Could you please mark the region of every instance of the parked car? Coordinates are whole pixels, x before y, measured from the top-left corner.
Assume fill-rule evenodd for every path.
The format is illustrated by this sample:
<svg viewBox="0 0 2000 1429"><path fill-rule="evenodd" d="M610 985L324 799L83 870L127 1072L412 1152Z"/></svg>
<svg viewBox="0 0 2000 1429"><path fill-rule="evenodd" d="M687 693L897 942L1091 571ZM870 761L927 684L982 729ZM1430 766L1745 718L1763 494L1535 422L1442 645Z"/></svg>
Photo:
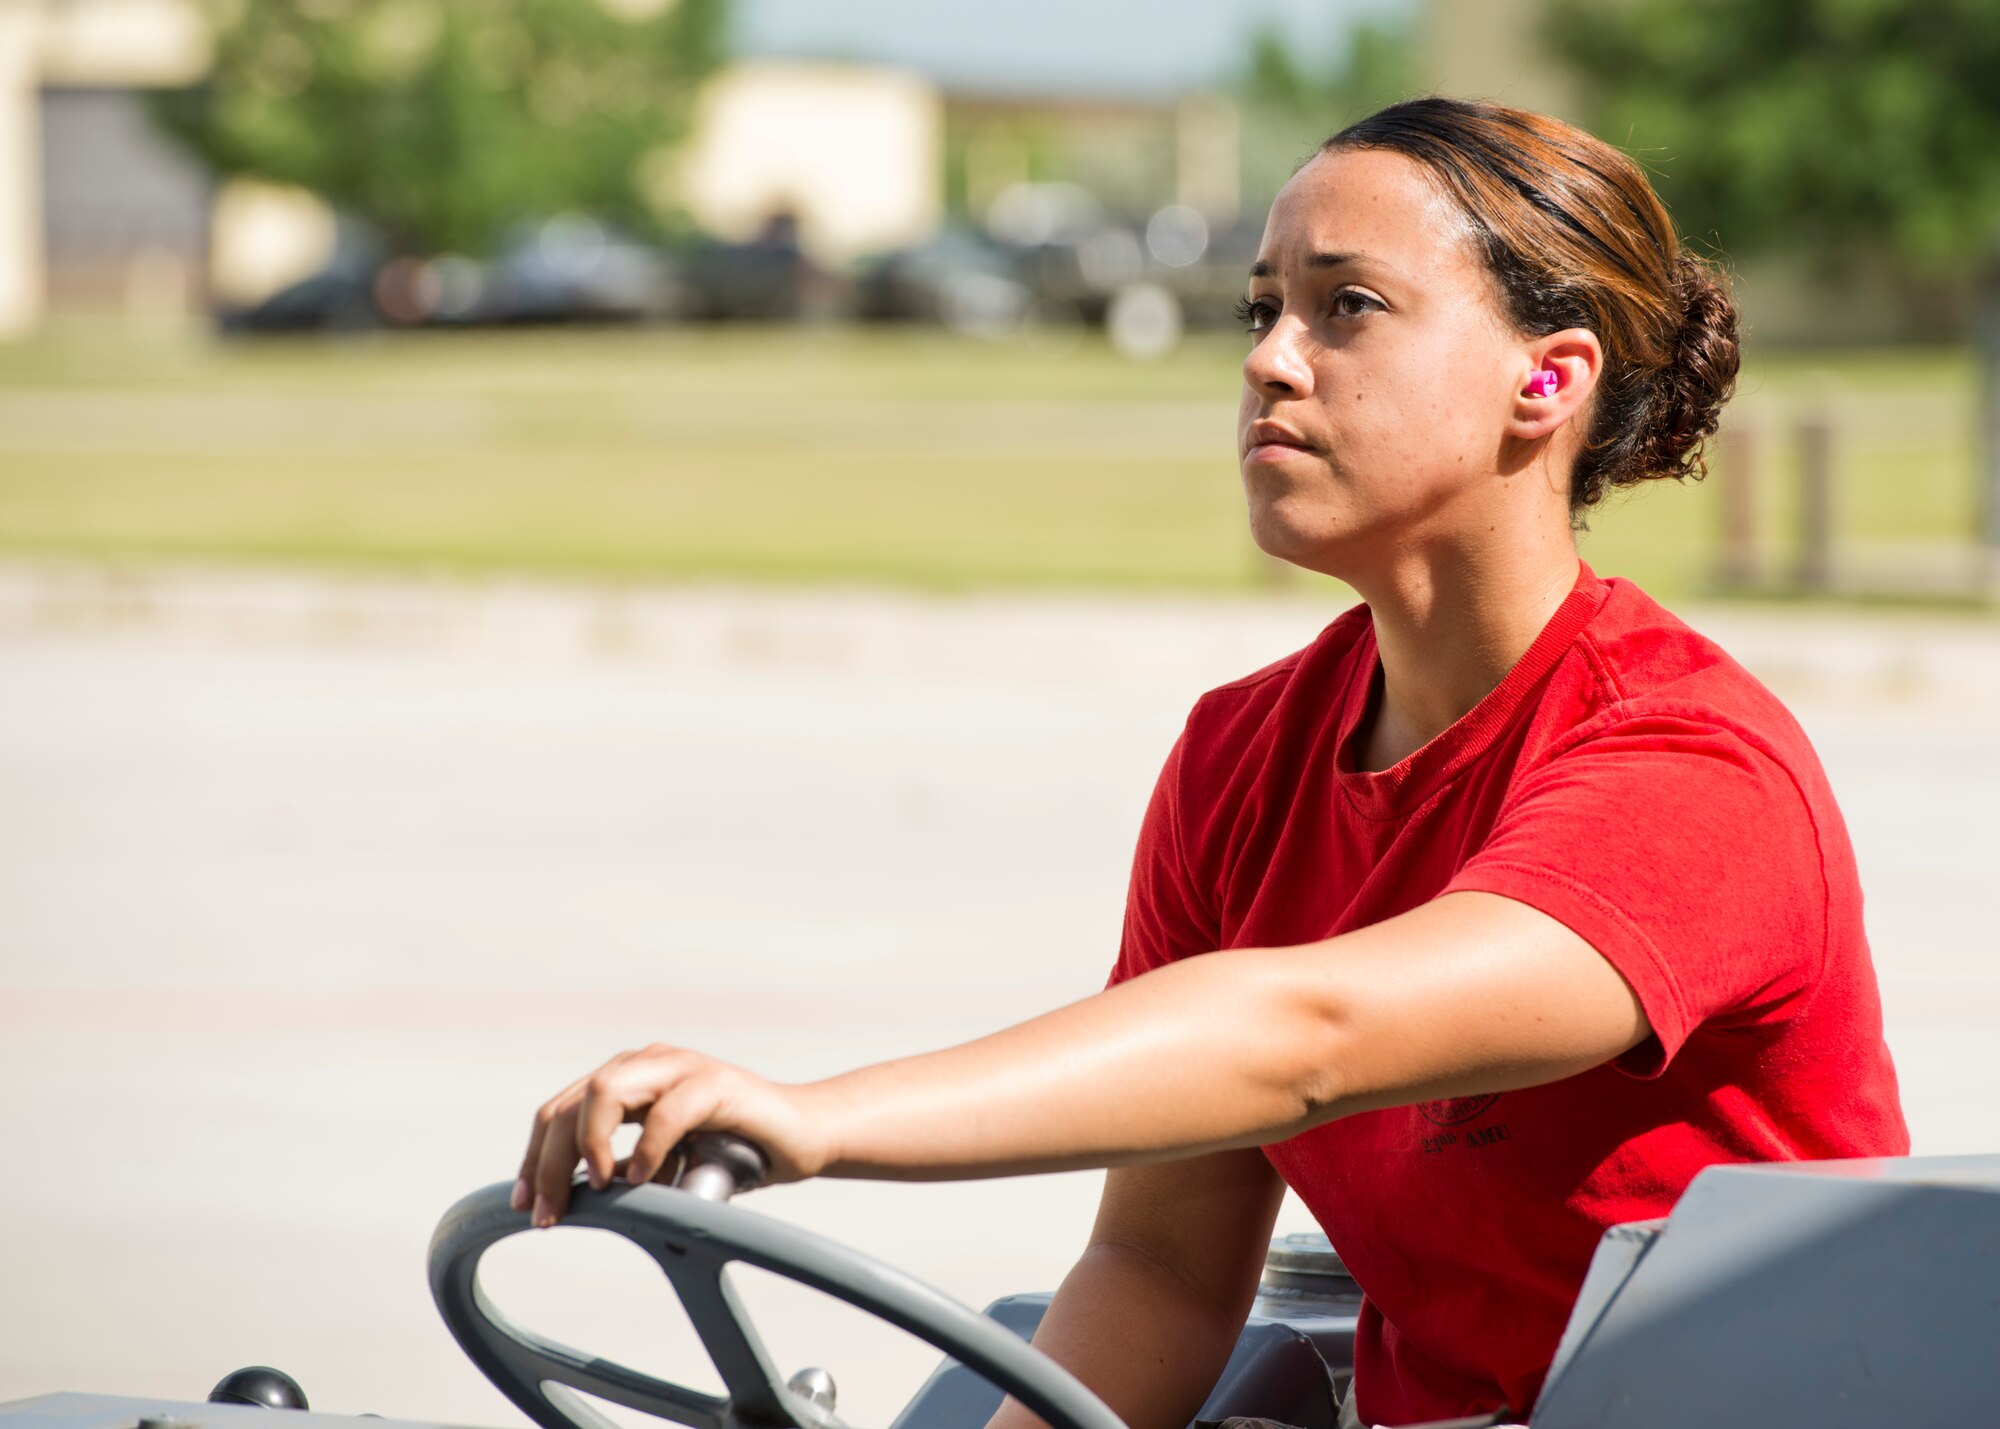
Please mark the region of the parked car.
<svg viewBox="0 0 2000 1429"><path fill-rule="evenodd" d="M231 332L311 332L366 328L660 320L681 316L689 307L688 284L669 254L587 216L571 214L517 225L491 259L481 260L458 254L384 256L377 243L347 242L324 270L284 288L254 306L217 312L218 326Z"/></svg>
<svg viewBox="0 0 2000 1429"><path fill-rule="evenodd" d="M677 253L684 300L681 316L696 321L748 320L781 322L835 316L847 299L839 278L815 262L802 245L795 217L782 213L774 215L754 238L744 242L710 241Z"/></svg>
<svg viewBox="0 0 2000 1429"><path fill-rule="evenodd" d="M512 323L547 323L663 320L684 315L690 301L685 275L670 256L657 247L636 240L588 216L572 214L517 227L485 270L485 320Z"/></svg>
<svg viewBox="0 0 2000 1429"><path fill-rule="evenodd" d="M855 285L855 315L865 321L935 323L953 330L993 336L1014 330L1026 319L1038 296L1017 256L972 230L951 229L926 243L879 256L864 268Z"/></svg>

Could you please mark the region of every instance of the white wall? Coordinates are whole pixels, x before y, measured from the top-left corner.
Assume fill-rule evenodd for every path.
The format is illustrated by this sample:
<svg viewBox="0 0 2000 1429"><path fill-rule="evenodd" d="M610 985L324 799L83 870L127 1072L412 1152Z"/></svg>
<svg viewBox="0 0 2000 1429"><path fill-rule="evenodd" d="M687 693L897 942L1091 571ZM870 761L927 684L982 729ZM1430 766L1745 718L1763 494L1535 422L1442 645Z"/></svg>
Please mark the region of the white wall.
<svg viewBox="0 0 2000 1429"><path fill-rule="evenodd" d="M18 336L32 328L40 318L44 288L38 116L37 42L40 16L34 9L18 6L0 6L0 340Z"/></svg>
<svg viewBox="0 0 2000 1429"><path fill-rule="evenodd" d="M921 239L936 229L942 214L942 99L928 80L899 70L841 64L747 62L733 66L710 82L699 101L694 140L671 178L680 198L700 225L726 238L749 238L776 210L789 209L800 217L802 240L815 255L831 262Z"/></svg>
<svg viewBox="0 0 2000 1429"><path fill-rule="evenodd" d="M202 13L190 0L31 0L22 8L40 13L39 62L42 81L49 84L133 87L179 86L198 82L210 63L209 33Z"/></svg>

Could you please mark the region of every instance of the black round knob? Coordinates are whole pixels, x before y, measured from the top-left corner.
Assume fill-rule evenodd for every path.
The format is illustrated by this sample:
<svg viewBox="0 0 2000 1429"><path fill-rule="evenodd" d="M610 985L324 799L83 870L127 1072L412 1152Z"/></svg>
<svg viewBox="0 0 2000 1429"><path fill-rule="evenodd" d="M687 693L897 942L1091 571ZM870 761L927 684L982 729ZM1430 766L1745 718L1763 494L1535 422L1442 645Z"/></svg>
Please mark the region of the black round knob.
<svg viewBox="0 0 2000 1429"><path fill-rule="evenodd" d="M282 1371L266 1366L249 1366L227 1374L209 1393L207 1402L277 1409L307 1410L309 1406L305 1393L296 1381Z"/></svg>

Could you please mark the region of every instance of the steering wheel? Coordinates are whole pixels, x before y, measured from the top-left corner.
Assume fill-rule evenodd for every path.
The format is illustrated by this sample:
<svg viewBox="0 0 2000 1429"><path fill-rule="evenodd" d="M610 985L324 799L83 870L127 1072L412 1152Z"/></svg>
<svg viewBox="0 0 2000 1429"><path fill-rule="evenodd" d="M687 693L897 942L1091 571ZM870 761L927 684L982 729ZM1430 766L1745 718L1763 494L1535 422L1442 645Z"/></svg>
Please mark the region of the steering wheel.
<svg viewBox="0 0 2000 1429"><path fill-rule="evenodd" d="M641 1247L664 1271L728 1391L718 1398L543 1339L509 1320L484 1296L477 1279L478 1262L491 1246L530 1227L529 1215L510 1208L511 1183L496 1184L463 1198L444 1215L430 1243L428 1276L437 1306L458 1344L503 1394L543 1429L617 1429L572 1390L698 1429L843 1429L826 1390L800 1377L790 1384L777 1372L722 1271L739 1261L805 1284L878 1316L945 1352L1030 1408L1054 1429L1127 1429L1093 1392L1013 1332L899 1271L822 1237L728 1203L728 1197L761 1181L767 1164L760 1150L740 1138L704 1132L684 1143L683 1171L674 1187L652 1184L595 1191L579 1184L562 1224L613 1231Z"/></svg>

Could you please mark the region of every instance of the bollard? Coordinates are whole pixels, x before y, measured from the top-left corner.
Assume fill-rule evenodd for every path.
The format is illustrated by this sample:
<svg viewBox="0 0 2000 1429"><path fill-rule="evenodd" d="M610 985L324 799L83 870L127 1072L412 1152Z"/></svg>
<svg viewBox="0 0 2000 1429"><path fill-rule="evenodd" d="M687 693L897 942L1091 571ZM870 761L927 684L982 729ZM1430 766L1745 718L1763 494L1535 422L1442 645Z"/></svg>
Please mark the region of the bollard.
<svg viewBox="0 0 2000 1429"><path fill-rule="evenodd" d="M1717 584L1726 591L1752 588L1760 582L1755 535L1758 480L1757 460L1761 453L1760 434L1752 421L1740 420L1725 425L1716 438L1720 460L1720 553L1716 574Z"/></svg>
<svg viewBox="0 0 2000 1429"><path fill-rule="evenodd" d="M1796 430L1800 465L1798 525L1799 545L1795 582L1804 592L1821 593L1830 589L1833 583L1834 465L1834 427L1829 404L1816 403L1798 421Z"/></svg>

